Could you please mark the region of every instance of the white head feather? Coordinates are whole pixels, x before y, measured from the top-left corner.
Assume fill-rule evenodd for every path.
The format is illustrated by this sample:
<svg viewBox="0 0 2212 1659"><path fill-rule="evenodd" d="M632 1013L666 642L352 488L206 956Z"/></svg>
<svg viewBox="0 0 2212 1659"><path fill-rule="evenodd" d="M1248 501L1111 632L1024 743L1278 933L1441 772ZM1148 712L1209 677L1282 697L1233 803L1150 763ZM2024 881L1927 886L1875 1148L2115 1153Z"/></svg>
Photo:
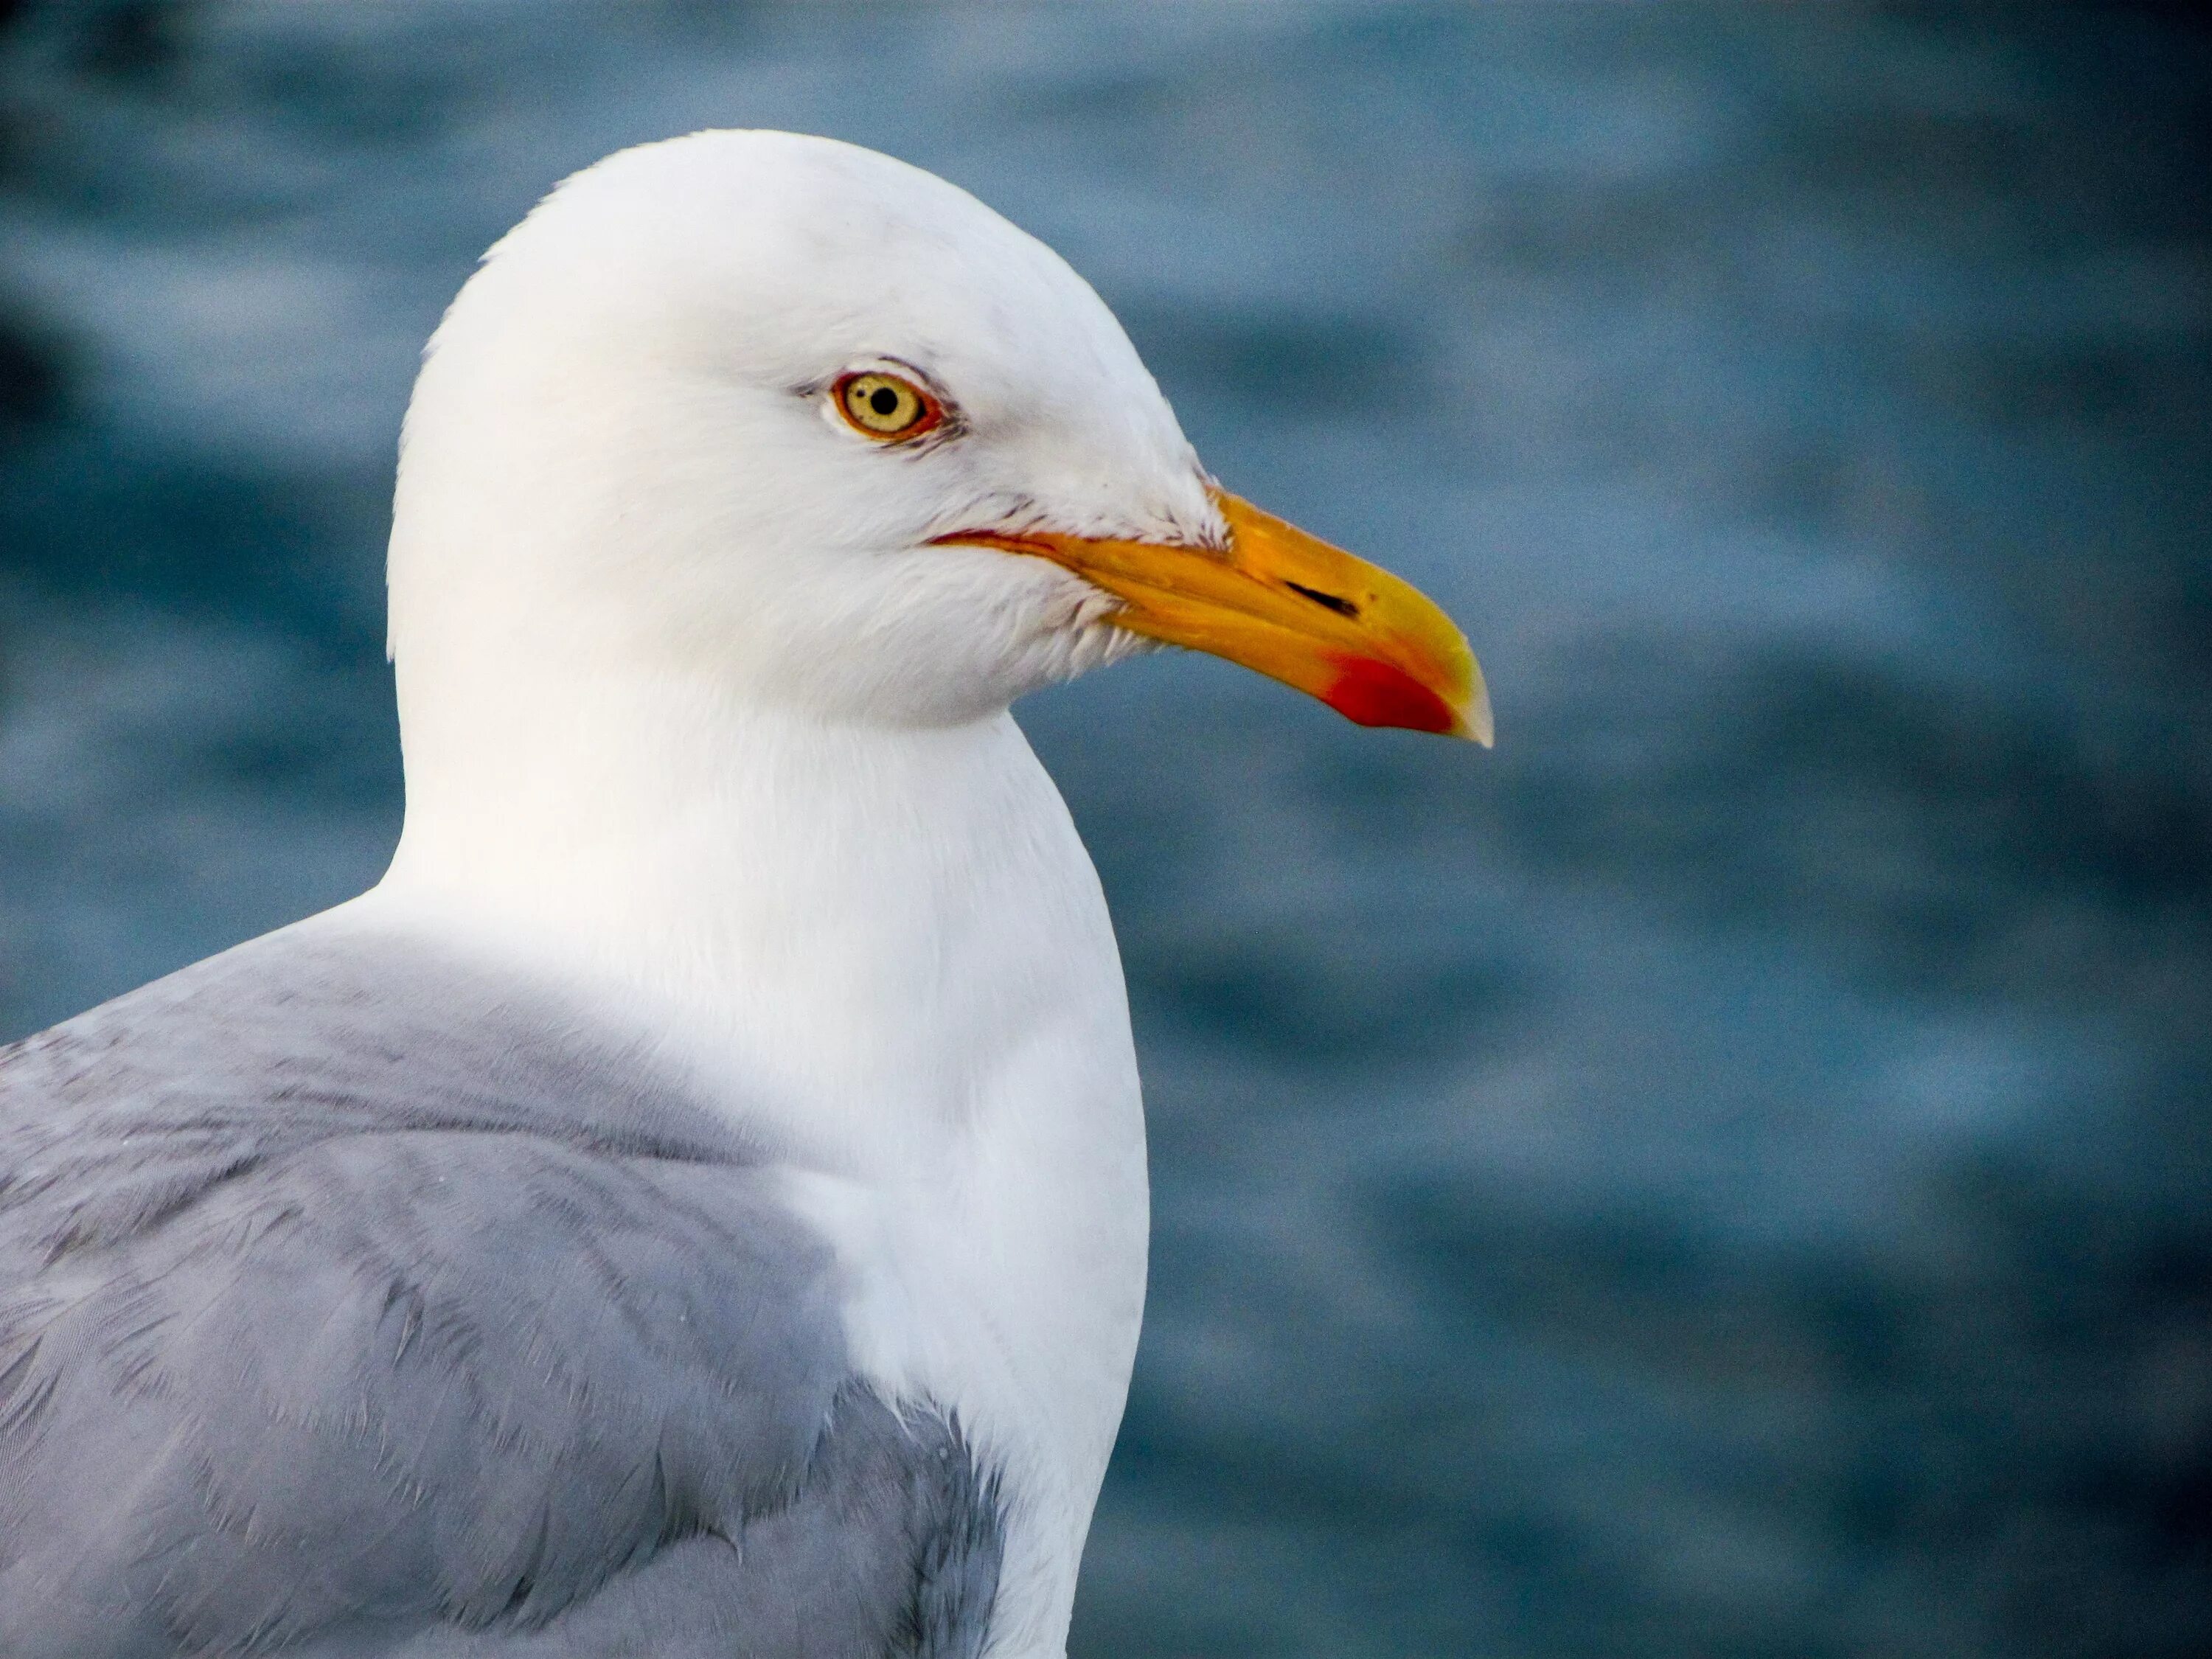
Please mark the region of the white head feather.
<svg viewBox="0 0 2212 1659"><path fill-rule="evenodd" d="M489 252L437 331L406 424L391 562L392 641L410 727L433 718L411 686L490 657L556 659L569 677L625 660L709 678L734 694L841 719L912 724L967 722L1129 647L1094 588L1040 562L930 542L950 531L1047 525L1073 532L1190 542L1222 535L1205 476L1158 387L1103 303L1059 256L956 187L893 159L832 141L776 132L706 132L621 153L565 182ZM840 374L885 362L901 366L945 398L951 418L928 442L874 444L836 418L828 392Z"/></svg>

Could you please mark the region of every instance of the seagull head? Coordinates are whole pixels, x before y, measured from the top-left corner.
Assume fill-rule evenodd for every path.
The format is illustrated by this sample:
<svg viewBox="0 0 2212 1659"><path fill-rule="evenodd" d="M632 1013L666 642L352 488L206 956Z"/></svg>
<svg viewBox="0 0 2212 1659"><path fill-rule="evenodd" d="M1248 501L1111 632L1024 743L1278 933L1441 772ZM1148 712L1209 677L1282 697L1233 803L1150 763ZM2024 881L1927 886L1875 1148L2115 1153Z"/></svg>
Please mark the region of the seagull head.
<svg viewBox="0 0 2212 1659"><path fill-rule="evenodd" d="M983 719L1024 694L1153 644L1214 653L1320 698L1354 720L1491 740L1482 678L1458 628L1408 584L1227 494L1206 472L1127 337L1095 292L1059 256L957 187L896 160L836 141L767 131L711 131L626 150L568 179L487 255L434 337L404 429L391 568L393 649L404 684L413 653L446 664L443 678L526 657L587 682L602 669L644 663L729 697L837 720L927 726Z"/></svg>

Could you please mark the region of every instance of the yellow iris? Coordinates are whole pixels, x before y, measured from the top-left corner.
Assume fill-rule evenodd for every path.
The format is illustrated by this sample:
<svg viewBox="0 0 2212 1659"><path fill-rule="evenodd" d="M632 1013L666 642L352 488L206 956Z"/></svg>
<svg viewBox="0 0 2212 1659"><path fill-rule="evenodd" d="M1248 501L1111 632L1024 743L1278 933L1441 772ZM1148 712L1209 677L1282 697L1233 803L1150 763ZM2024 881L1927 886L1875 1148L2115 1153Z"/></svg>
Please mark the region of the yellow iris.
<svg viewBox="0 0 2212 1659"><path fill-rule="evenodd" d="M863 372L845 377L836 388L836 404L848 422L867 437L886 441L914 436L936 424L940 416L935 400L911 382L897 375L881 372Z"/></svg>

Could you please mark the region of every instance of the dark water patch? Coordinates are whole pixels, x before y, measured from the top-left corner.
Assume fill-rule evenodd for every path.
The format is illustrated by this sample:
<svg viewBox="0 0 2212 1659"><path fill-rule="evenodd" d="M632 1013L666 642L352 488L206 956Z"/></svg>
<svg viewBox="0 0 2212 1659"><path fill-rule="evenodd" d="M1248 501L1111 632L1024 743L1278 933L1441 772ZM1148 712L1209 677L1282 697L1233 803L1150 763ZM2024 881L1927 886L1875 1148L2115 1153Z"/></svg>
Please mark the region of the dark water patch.
<svg viewBox="0 0 2212 1659"><path fill-rule="evenodd" d="M1641 866L1684 898L1721 915L1772 914L1846 949L1869 951L1868 969L1884 978L1909 974L1921 983L2002 984L2015 970L2041 979L2063 965L2008 957L2021 933L2051 913L2078 906L2123 951L2140 920L2161 915L2212 940L2212 787L2150 729L2116 752L2052 702L2025 705L1959 686L1911 680L1869 662L1768 650L1741 661L1704 665L1673 653L1646 659L1620 653L1593 669L1617 688L1607 704L1636 726L1614 735L1538 732L1530 747L1551 752L1517 777L1504 814L1524 855L1597 870ZM1625 762L1601 772L1573 765L1575 749L1600 742Z"/></svg>
<svg viewBox="0 0 2212 1659"><path fill-rule="evenodd" d="M376 567L388 520L389 477L300 475L199 457L141 454L129 471L118 473L109 455L88 447L54 445L37 469L0 474L0 510L16 528L0 567L50 592L91 598L132 596L223 611L246 610L352 654L370 645L381 655L381 584Z"/></svg>
<svg viewBox="0 0 2212 1659"><path fill-rule="evenodd" d="M83 7L76 19L68 55L75 66L89 76L143 90L157 87L175 76L189 58L185 29L192 7L183 0L99 0Z"/></svg>
<svg viewBox="0 0 2212 1659"><path fill-rule="evenodd" d="M1124 306L1123 323L1172 399L1186 388L1291 417L1347 410L1422 394L1424 377L1417 349L1386 325L1360 315L1298 317L1279 310L1208 313L1187 305L1169 312Z"/></svg>
<svg viewBox="0 0 2212 1659"><path fill-rule="evenodd" d="M22 441L31 428L52 422L65 412L70 382L68 348L58 330L33 314L29 308L0 294L0 447Z"/></svg>
<svg viewBox="0 0 2212 1659"><path fill-rule="evenodd" d="M1133 957L1130 967L1158 1018L1186 1022L1206 1033L1297 1065L1355 1066L1369 1071L1429 1063L1479 1037L1484 1027L1513 1011L1520 976L1515 966L1498 961L1463 960L1421 968L1382 961L1351 965L1262 944L1222 941L1206 947Z"/></svg>
<svg viewBox="0 0 2212 1659"><path fill-rule="evenodd" d="M1565 1224L1499 1192L1431 1185L1378 1194L1369 1212L1442 1307L1477 1310L1521 1340L1558 1353L1612 1352L1695 1412L1711 1413L1702 1480L1719 1503L1765 1515L1762 1528L1802 1534L1865 1565L1884 1555L1927 1575L1909 1594L1948 1600L1963 1583L2001 1586L1992 1638L2057 1628L2086 1641L2112 1610L2107 1585L2132 1573L2161 1583L2161 1603L2130 1610L2122 1651L2172 1652L2212 1605L2201 1513L2188 1504L2202 1487L2212 1426L2203 1223L2185 1221L2148 1239L2124 1213L2087 1216L2046 1183L1997 1168L1940 1177L1922 1193L1919 1224L1948 1231L1950 1247L1931 1257L1905 1247L1851 1268L1750 1255L1663 1217L1591 1217ZM1744 1430L1763 1417L1789 1426L1778 1439ZM1606 1408L1590 1397L1560 1409L1597 1417Z"/></svg>
<svg viewBox="0 0 2212 1659"><path fill-rule="evenodd" d="M2011 344L1978 343L1961 349L1935 346L1914 353L1908 371L1938 404L1975 422L2002 428L2071 423L2131 434L2145 422L2179 423L2191 411L2212 406L2212 318L2207 318L2207 333L2176 351L2151 352L2116 342L2038 342Z"/></svg>

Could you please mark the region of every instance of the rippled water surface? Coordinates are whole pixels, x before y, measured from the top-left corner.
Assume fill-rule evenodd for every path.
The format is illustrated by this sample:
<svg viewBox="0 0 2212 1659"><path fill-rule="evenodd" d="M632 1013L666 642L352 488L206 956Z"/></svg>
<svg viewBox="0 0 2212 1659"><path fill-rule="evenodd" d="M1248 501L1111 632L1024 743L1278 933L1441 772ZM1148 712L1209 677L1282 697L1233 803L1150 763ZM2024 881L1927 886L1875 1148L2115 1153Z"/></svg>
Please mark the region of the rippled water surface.
<svg viewBox="0 0 2212 1659"><path fill-rule="evenodd" d="M2183 1655L2212 1629L2212 49L2185 9L1192 5L1054 10L457 3L33 5L0 29L0 1036L13 1036L366 885L396 833L399 770L379 629L389 462L416 349L477 252L561 173L623 143L708 125L790 126L857 138L943 172L1062 249L1123 317L1212 467L1231 487L1406 572L1466 621L1497 692L1496 753L1370 732L1212 661L1151 659L1036 700L1023 712L1100 861L1124 940L1154 1123L1158 1228L1151 1322L1078 1608L1077 1655Z"/></svg>

